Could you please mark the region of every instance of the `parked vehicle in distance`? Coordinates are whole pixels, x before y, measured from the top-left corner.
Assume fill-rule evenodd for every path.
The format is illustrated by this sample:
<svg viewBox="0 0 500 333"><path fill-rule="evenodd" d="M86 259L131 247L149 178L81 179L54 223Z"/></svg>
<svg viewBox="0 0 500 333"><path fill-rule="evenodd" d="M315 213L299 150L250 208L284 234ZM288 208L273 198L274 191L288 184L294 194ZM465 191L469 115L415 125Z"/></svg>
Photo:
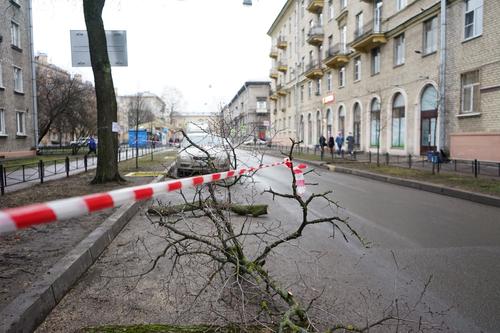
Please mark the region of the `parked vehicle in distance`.
<svg viewBox="0 0 500 333"><path fill-rule="evenodd" d="M249 139L245 141L244 140L243 145L266 145L267 142L265 140L259 139L253 140L255 139Z"/></svg>
<svg viewBox="0 0 500 333"><path fill-rule="evenodd" d="M223 138L205 133L191 133L188 137L193 143L201 148L201 150L189 142L187 138L183 139L180 145L180 150L177 156L175 167L176 171L178 177L200 173L206 173L229 170L230 166L229 155L224 146Z"/></svg>

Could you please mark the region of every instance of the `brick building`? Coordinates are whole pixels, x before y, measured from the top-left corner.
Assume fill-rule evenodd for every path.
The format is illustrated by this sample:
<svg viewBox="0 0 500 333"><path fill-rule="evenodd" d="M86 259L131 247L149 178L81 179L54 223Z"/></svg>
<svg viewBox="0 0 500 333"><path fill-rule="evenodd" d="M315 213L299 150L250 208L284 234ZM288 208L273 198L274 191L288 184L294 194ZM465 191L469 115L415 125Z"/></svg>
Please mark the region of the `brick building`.
<svg viewBox="0 0 500 333"><path fill-rule="evenodd" d="M32 66L33 52L31 48L31 36L29 0L0 1L0 156L5 158L31 155L35 153L35 128L36 116L34 106L32 83Z"/></svg>

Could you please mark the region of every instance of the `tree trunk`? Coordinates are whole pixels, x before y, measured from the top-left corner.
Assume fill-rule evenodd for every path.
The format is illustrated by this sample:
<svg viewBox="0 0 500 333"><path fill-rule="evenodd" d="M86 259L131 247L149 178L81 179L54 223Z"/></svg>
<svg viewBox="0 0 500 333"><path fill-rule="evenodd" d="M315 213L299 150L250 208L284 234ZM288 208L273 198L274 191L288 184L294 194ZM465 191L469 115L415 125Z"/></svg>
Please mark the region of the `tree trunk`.
<svg viewBox="0 0 500 333"><path fill-rule="evenodd" d="M97 164L96 175L91 183L103 183L113 181L123 181L118 169L118 135L112 132L112 122L117 122L117 104L111 72L111 67L108 56L106 39L102 16L105 0L83 0L84 13L88 36L91 61L94 76L97 107L97 133L98 137Z"/></svg>

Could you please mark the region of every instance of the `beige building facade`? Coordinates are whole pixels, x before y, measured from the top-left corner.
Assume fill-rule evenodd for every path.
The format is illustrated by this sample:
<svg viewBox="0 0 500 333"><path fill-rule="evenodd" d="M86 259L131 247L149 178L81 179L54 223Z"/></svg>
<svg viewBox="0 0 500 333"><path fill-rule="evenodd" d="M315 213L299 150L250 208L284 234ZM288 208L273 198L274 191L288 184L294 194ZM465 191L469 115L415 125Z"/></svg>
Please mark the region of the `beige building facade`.
<svg viewBox="0 0 500 333"><path fill-rule="evenodd" d="M496 48L466 63L467 56L459 56L455 61L451 55L459 53L458 47L467 48L462 38L456 39L452 34L464 31L465 5L471 2L483 2L478 0L448 2L448 62L446 87L450 92L445 113L440 113L440 0L288 0L268 32L273 44L270 53L272 60L270 76L273 80L271 97L273 101L271 119L272 126L279 131L278 142L287 143L289 137L300 139L309 147L318 144L320 135L336 137L341 131L345 137L351 133L355 139L356 148L362 151L380 151L398 155L419 155L431 150L450 147L453 155L454 135L465 130L463 118L450 115L456 113L458 96L453 96L451 91L457 91L457 71L488 63L484 58L499 59ZM483 42L472 43L494 43L498 23L488 22L485 16ZM444 114L446 142L439 147L440 114ZM489 94L481 108L499 108L493 93ZM473 131L490 135L499 127L491 123L489 128L479 126ZM486 91L496 90L493 76L489 81ZM485 120L498 112L484 113L480 116ZM500 3L488 2L497 11ZM498 72L498 64L490 66ZM496 15L492 7L491 17ZM453 63L462 62L462 67ZM462 93L458 84L458 95Z"/></svg>
<svg viewBox="0 0 500 333"><path fill-rule="evenodd" d="M0 158L6 158L35 155L35 126L36 116L34 107L32 83L32 57L29 1L25 0L0 1L0 135Z"/></svg>

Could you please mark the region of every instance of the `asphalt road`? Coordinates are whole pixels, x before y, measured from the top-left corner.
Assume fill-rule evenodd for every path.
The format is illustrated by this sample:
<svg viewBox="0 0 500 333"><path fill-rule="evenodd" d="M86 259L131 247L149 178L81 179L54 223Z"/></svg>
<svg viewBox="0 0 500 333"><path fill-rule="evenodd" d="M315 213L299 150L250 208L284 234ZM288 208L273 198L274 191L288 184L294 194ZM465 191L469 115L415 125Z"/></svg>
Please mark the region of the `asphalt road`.
<svg viewBox="0 0 500 333"><path fill-rule="evenodd" d="M364 178L318 170L305 176L306 182L319 184L316 186L308 186L306 195L333 190L333 198L343 207L337 211L340 216L347 217L349 221L372 245L370 249L365 249L359 242L351 241L347 245L335 245L344 257L334 265L325 265L326 271L321 274L339 274L339 264L343 267L345 277L354 289L375 288L385 295L392 294L397 298L400 289L400 296L416 297L426 280L432 275L431 283L426 291L434 312L446 311L442 318L452 329L467 332L500 332L500 209L463 200L384 183ZM264 189L270 187L278 191L290 191L290 172L284 168L273 168L261 171L254 176L260 188ZM292 220L297 211L290 200L279 200L274 213L285 222ZM330 231L326 226L319 226L310 231L314 234L308 246L326 252L331 244L319 241ZM312 212L319 217L329 213L324 203L312 205ZM240 158L250 165L255 165L255 160L246 152L240 152ZM346 268L345 264L356 260L360 258L357 267ZM264 163L278 161L273 157L265 157Z"/></svg>
<svg viewBox="0 0 500 333"><path fill-rule="evenodd" d="M318 183L318 187L307 185L306 197L313 192L334 191L332 197L343 208L333 208L322 202L312 203L309 210L313 217L342 216L372 245L369 249L349 235L346 243L337 231L332 241L332 226L318 225L307 227L301 238L279 249L268 258L266 266L278 281L306 302L323 291L322 296L315 302L314 310L324 323L362 323L379 319L387 314L388 307L398 301L397 315L413 321L413 330L386 326L369 332L417 332L420 320L430 329L421 332L500 332L500 209L471 202L343 174L319 170L306 176L306 183ZM165 244L161 228L150 224L140 212L130 222L49 316L37 332L66 332L90 325L148 323L189 323L212 322L214 313L206 310L208 303L216 307L217 313L230 313L218 299L220 290L208 292L193 308L188 294L182 292L185 280L168 279L173 258L166 256L152 273L138 278L133 277L151 266L151 259L161 254ZM275 191L290 192L290 171L282 166L259 170L253 178L255 186L240 185L232 195L236 202L254 201L269 204L269 214L249 221L250 225L271 227L279 224L283 230L296 230L300 220L300 209L291 199L273 198L261 192L270 187ZM193 286L205 267L182 268ZM260 161L241 150L239 157L250 166L258 165ZM175 203L181 199L178 193L171 192L160 198L165 202ZM197 228L204 229L207 221L196 219ZM264 162L279 161L273 157L265 157ZM238 217L232 221L238 225L245 219ZM186 191L188 199L193 191Z"/></svg>

